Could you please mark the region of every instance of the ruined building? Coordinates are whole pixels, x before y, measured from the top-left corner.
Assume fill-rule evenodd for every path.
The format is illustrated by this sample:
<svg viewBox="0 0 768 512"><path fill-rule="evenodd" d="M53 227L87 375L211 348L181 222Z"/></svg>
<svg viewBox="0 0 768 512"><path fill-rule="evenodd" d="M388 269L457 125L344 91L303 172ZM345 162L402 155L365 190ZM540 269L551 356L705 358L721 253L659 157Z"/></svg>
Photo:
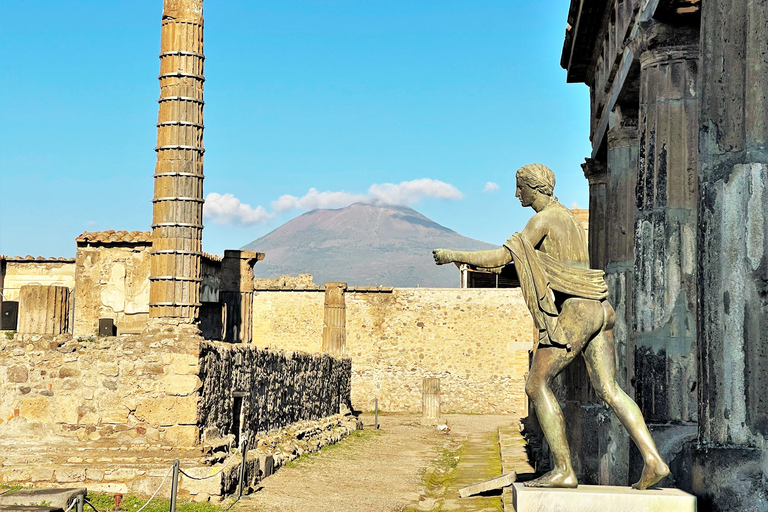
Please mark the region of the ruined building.
<svg viewBox="0 0 768 512"><path fill-rule="evenodd" d="M590 89L592 153L583 166L590 190L590 256L592 267L605 269L617 320L615 330L619 382L639 404L666 459L671 462L672 477L663 483L696 493L703 510L768 510L765 466L768 432L768 337L768 198L766 191L768 155L768 5L763 1L700 0L618 0L599 2L573 0L561 60L569 82L586 84ZM583 482L625 485L637 478L642 461L616 419L594 400L584 367L573 366L562 378L561 398L572 423L571 443Z"/></svg>

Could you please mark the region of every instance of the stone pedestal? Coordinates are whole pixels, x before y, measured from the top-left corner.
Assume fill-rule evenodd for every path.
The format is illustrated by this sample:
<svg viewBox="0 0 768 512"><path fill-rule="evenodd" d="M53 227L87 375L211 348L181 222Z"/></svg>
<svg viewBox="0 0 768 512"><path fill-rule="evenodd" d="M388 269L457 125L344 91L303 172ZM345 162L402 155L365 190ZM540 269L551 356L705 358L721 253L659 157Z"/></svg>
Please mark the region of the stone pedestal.
<svg viewBox="0 0 768 512"><path fill-rule="evenodd" d="M696 512L696 497L677 489L652 489L640 491L627 487L603 486L580 486L576 489L530 488L516 482L513 486L513 503L515 512L607 512L611 511L632 512Z"/></svg>

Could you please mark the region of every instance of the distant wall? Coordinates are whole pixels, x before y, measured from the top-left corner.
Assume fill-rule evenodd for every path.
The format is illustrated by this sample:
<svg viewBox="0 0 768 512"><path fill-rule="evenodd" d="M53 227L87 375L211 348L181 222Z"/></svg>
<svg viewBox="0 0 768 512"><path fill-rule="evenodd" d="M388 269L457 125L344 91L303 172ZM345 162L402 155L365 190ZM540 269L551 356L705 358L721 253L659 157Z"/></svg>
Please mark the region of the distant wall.
<svg viewBox="0 0 768 512"><path fill-rule="evenodd" d="M352 359L352 404L356 409L369 410L373 408L373 399L378 397L381 410L421 412L421 383L425 377L441 378L442 412L527 414L527 404L524 392L524 383L533 336L533 324L519 289L454 289L396 288L390 292L346 291L346 356ZM323 326L324 293L321 286L316 291L270 290L254 292L254 343L260 346L312 352L320 352Z"/></svg>
<svg viewBox="0 0 768 512"><path fill-rule="evenodd" d="M9 301L19 301L19 289L23 286L36 284L65 286L71 290L75 287L75 260L37 260L31 259L12 259L6 261L2 293L4 300Z"/></svg>

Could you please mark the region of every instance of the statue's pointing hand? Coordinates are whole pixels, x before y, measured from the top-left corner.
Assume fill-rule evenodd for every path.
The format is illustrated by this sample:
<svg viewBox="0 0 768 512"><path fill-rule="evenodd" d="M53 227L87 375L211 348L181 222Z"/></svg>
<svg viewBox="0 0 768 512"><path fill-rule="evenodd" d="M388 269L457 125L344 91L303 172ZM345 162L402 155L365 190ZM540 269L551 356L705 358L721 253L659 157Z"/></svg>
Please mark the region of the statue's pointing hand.
<svg viewBox="0 0 768 512"><path fill-rule="evenodd" d="M444 249L434 249L433 252L433 257L437 265L441 265L449 263L453 261L451 257L451 251Z"/></svg>

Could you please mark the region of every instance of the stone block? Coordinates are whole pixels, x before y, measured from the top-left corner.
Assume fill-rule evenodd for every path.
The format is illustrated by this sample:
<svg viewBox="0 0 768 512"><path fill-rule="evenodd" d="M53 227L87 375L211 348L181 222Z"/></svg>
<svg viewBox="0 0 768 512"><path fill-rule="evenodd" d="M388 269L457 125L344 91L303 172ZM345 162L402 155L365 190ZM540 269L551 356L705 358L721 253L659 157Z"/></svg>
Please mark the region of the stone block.
<svg viewBox="0 0 768 512"><path fill-rule="evenodd" d="M659 489L637 490L627 487L582 485L575 489L562 489L526 487L521 483L514 483L513 488L513 507L516 512L602 512L610 511L636 512L696 512L696 497L677 489Z"/></svg>
<svg viewBox="0 0 768 512"><path fill-rule="evenodd" d="M60 467L55 469L55 480L60 483L82 482L85 481L85 468L77 467Z"/></svg>
<svg viewBox="0 0 768 512"><path fill-rule="evenodd" d="M52 415L50 409L51 400L47 397L43 396L24 397L19 408L19 414L29 421L36 422L48 422L52 420Z"/></svg>
<svg viewBox="0 0 768 512"><path fill-rule="evenodd" d="M87 494L86 488L64 488L60 489L22 489L10 494L0 495L0 510L5 510L7 505L12 505L31 506L45 503L49 506L64 509L66 509L78 496Z"/></svg>
<svg viewBox="0 0 768 512"><path fill-rule="evenodd" d="M138 405L134 413L136 418L153 426L195 425L197 421L198 396L190 396L188 397L178 397L150 398L142 400Z"/></svg>
<svg viewBox="0 0 768 512"><path fill-rule="evenodd" d="M162 387L168 395L187 396L198 390L203 385L197 375L169 375L162 379Z"/></svg>
<svg viewBox="0 0 768 512"><path fill-rule="evenodd" d="M54 470L45 468L35 468L30 470L30 482L49 482L53 480Z"/></svg>
<svg viewBox="0 0 768 512"><path fill-rule="evenodd" d="M461 498L464 498L476 495L480 493L503 488L508 486L515 482L517 476L516 472L513 471L509 473L496 478L491 479L475 484L460 489L459 494Z"/></svg>
<svg viewBox="0 0 768 512"><path fill-rule="evenodd" d="M200 434L197 426L175 426L165 428L163 433L162 431L159 439L166 444L178 447L191 447L199 445Z"/></svg>
<svg viewBox="0 0 768 512"><path fill-rule="evenodd" d="M169 354L163 357L168 367L172 372L173 374L180 375L197 375L199 371L199 357L195 355L185 354Z"/></svg>
<svg viewBox="0 0 768 512"><path fill-rule="evenodd" d="M90 481L100 481L104 480L105 473L103 470L93 469L86 469L86 479Z"/></svg>
<svg viewBox="0 0 768 512"><path fill-rule="evenodd" d="M7 373L7 377L9 382L14 383L22 383L27 382L28 378L28 370L26 366L20 365L15 365L8 368Z"/></svg>

